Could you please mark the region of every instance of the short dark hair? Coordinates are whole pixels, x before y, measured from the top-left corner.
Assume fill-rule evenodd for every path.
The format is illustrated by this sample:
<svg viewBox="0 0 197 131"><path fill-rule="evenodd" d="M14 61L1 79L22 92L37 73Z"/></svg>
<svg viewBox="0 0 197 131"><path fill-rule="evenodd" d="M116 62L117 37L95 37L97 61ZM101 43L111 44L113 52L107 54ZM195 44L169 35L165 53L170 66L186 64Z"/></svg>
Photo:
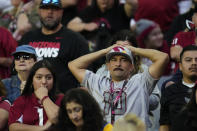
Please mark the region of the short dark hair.
<svg viewBox="0 0 197 131"><path fill-rule="evenodd" d="M184 47L181 53L180 54L180 63L182 60L183 54L187 51L197 51L197 46L195 45L189 45L185 47Z"/></svg>
<svg viewBox="0 0 197 131"><path fill-rule="evenodd" d="M111 40L110 41L111 45L115 44L116 42L120 40L121 41L126 41L126 40L132 44L132 46L137 47L137 43L136 36L135 32L133 32L127 29L122 29L124 30L121 30L115 34L113 36Z"/></svg>
<svg viewBox="0 0 197 131"><path fill-rule="evenodd" d="M55 101L56 97L55 98L56 92L56 85L57 87L56 83L57 84L55 72L52 67L52 65L47 61L49 60L40 60L42 61L38 61L37 64L36 62L30 71L30 73L27 80L26 84L24 88L24 92L23 90L22 95L27 96L31 95L34 91L33 84L33 78L37 70L41 68L47 68L51 73L53 77L53 87L49 92L49 96L52 101Z"/></svg>
<svg viewBox="0 0 197 131"><path fill-rule="evenodd" d="M99 131L103 128L104 122L103 118L103 114L97 102L96 101L86 90L78 88L73 88L75 89L70 89L65 95L61 103L60 110L59 108L58 122L56 126L55 125L56 129L61 129L70 131L71 130L76 130L76 128L75 126L69 118L66 108L67 103L74 102L81 105L83 109L83 119L84 123L82 129L82 131L89 131L87 130L95 131Z"/></svg>

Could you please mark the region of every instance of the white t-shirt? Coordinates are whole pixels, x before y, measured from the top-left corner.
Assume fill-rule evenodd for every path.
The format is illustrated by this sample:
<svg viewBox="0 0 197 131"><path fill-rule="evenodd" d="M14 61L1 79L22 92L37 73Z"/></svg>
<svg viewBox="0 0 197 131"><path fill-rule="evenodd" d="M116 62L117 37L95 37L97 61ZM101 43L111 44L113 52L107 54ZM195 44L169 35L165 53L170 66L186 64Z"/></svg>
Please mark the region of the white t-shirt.
<svg viewBox="0 0 197 131"><path fill-rule="evenodd" d="M149 125L148 121L149 96L154 88L156 84L157 80L155 80L149 73L147 68L143 73L139 73L131 77L125 87L120 98L117 103L118 103L117 107L115 110L115 120L116 120L128 113L133 113L135 114L143 120L147 125L148 126ZM111 79L105 76L102 76L98 74L96 74L88 70L86 70L86 74L84 79L82 83L83 86L87 87L89 91L92 95L97 101L102 109L103 109L107 122L111 122L111 118L110 93L110 87ZM115 94L113 98L115 99L119 92L122 88L124 81L125 80L118 82L114 83L114 90Z"/></svg>

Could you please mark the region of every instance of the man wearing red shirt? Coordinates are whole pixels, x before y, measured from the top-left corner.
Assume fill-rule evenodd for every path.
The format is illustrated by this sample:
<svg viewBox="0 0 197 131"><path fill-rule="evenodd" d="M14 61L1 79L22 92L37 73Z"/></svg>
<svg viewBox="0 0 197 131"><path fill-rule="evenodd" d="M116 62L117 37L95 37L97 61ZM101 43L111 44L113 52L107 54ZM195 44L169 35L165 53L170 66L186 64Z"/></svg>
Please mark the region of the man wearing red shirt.
<svg viewBox="0 0 197 131"><path fill-rule="evenodd" d="M9 68L12 63L11 54L11 53L15 51L17 44L17 43L12 36L12 35L7 29L0 27L0 78L2 79L10 77L10 68Z"/></svg>

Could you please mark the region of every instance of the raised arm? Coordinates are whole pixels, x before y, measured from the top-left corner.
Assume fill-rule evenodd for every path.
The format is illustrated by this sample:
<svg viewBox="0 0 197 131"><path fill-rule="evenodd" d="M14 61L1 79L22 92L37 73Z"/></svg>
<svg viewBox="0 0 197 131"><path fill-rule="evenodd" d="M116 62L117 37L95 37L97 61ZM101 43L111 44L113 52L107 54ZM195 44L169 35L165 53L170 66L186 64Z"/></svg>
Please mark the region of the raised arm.
<svg viewBox="0 0 197 131"><path fill-rule="evenodd" d="M99 51L85 55L78 58L68 63L68 66L70 70L77 80L78 80L81 84L85 76L85 72L87 68L92 62L101 57L106 55L106 53L108 53L115 45L111 46L109 48L103 49Z"/></svg>
<svg viewBox="0 0 197 131"><path fill-rule="evenodd" d="M153 49L149 49L137 48L131 46L127 46L127 48L128 48L135 54L139 55L143 57L145 57L151 60L153 63L149 68L149 72L152 77L156 79L159 79L161 75L162 75L165 68L169 61L169 57L168 54Z"/></svg>
<svg viewBox="0 0 197 131"><path fill-rule="evenodd" d="M76 32L80 32L84 30L88 31L92 31L98 28L98 25L97 24L93 22L87 23L83 22L81 18L77 17L74 18L68 23L67 28L68 28Z"/></svg>
<svg viewBox="0 0 197 131"><path fill-rule="evenodd" d="M56 118L58 114L59 109L58 105L55 104L48 96L48 89L45 87L41 87L36 90L34 92L36 96L41 102L41 104L42 104L47 115L48 119L51 123L55 123L56 122Z"/></svg>
<svg viewBox="0 0 197 131"><path fill-rule="evenodd" d="M180 54L183 48L179 45L174 45L176 46L172 46L170 49L170 53L171 59L172 59L178 62L180 61Z"/></svg>

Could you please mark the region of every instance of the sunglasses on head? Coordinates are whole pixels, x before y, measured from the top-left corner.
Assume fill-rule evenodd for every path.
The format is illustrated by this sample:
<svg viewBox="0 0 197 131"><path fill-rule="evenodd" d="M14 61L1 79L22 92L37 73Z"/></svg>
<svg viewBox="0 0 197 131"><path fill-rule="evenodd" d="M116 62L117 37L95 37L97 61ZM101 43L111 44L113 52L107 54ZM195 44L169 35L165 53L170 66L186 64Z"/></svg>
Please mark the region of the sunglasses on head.
<svg viewBox="0 0 197 131"><path fill-rule="evenodd" d="M22 57L24 60L28 60L34 57L31 56L33 55L26 54L21 54L19 55L15 55L14 58L16 60L20 60Z"/></svg>
<svg viewBox="0 0 197 131"><path fill-rule="evenodd" d="M48 3L57 4L58 6L59 2L58 0L43 0L42 3L45 4L50 4Z"/></svg>

